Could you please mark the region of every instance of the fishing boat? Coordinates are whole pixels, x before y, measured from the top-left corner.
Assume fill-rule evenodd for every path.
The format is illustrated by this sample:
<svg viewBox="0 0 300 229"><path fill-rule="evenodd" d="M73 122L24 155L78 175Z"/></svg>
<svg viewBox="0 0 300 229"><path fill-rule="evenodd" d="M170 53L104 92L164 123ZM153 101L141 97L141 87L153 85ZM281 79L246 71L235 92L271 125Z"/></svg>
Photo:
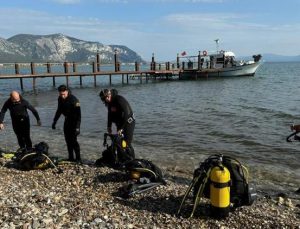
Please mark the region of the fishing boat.
<svg viewBox="0 0 300 229"><path fill-rule="evenodd" d="M220 77L243 76L254 76L256 71L261 64L260 60L262 56L260 54L256 55L253 55L253 60L246 61L242 60L236 60L234 52L228 51L222 51L215 53L210 54L206 51L201 51L198 56L187 56L187 62L182 62L182 66L179 75L179 79L187 80L188 79L194 79L206 77ZM187 66L184 64L187 63Z"/></svg>

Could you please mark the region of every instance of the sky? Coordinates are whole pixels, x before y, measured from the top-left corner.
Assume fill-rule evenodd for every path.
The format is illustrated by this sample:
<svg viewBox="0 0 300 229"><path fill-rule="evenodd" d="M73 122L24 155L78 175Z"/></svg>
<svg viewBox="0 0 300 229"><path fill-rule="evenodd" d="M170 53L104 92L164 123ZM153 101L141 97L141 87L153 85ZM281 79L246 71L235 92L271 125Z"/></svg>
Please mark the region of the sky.
<svg viewBox="0 0 300 229"><path fill-rule="evenodd" d="M0 12L0 37L6 39L18 34L26 34L45 35L59 33L87 41L96 41L106 45L124 45L136 52L145 60L150 60L153 53L158 61L173 61L176 56L184 51L189 55L197 55L199 51L205 50L209 53L218 50L232 51L238 56L247 56L260 53L268 53L291 56L300 55L300 0L157 0L11 0L1 1ZM218 47L214 40L219 39Z"/></svg>

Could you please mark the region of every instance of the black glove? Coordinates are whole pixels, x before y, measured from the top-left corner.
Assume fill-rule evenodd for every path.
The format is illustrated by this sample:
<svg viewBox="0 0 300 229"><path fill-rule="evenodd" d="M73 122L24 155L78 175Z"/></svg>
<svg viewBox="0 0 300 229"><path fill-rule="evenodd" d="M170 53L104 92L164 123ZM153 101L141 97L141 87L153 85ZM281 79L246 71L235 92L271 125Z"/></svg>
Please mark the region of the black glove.
<svg viewBox="0 0 300 229"><path fill-rule="evenodd" d="M75 133L75 134L77 137L80 133L80 129L78 128L76 128Z"/></svg>
<svg viewBox="0 0 300 229"><path fill-rule="evenodd" d="M37 126L41 126L42 125L41 120L37 120Z"/></svg>
<svg viewBox="0 0 300 229"><path fill-rule="evenodd" d="M56 129L55 125L57 124L54 122L52 124L52 128L53 130Z"/></svg>

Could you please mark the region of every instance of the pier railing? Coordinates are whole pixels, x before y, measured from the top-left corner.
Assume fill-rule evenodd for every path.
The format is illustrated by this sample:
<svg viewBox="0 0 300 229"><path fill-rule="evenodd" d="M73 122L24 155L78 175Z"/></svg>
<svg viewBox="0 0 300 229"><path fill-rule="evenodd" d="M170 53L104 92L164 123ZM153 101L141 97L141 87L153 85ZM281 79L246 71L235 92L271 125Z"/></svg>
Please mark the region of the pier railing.
<svg viewBox="0 0 300 229"><path fill-rule="evenodd" d="M180 57L178 53L177 56L176 61L170 62L157 62L155 59L154 54L152 54L151 62L147 63L133 62L135 63L120 63L117 52L115 52L113 62L109 64L101 63L100 56L98 52L94 61L89 63L75 62L64 62L56 63L52 62L40 63L33 62L27 63L4 63L0 64L0 79L19 79L21 89L24 90L23 79L31 77L33 90L36 90L36 79L39 78L52 77L53 86L56 86L55 77L66 77L66 84L69 85L69 77L79 77L80 81L80 85L82 85L82 77L87 76L94 76L94 86L97 86L96 77L99 76L109 76L109 83L112 84L112 76L122 76L122 84L126 82L128 85L130 77L135 78L139 78L141 82L144 77L147 82L150 77L154 78L161 77L168 78L173 76L180 75L180 71L191 70L200 70L210 68L212 67L210 61L202 55L193 56L185 57Z"/></svg>

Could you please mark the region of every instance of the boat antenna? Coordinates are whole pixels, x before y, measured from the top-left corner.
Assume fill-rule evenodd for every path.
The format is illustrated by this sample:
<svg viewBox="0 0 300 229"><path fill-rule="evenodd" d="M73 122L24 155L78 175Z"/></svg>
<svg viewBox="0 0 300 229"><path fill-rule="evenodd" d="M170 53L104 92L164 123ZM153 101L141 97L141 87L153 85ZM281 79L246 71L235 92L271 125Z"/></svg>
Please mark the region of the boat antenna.
<svg viewBox="0 0 300 229"><path fill-rule="evenodd" d="M219 53L219 39L215 39L214 41L216 42L216 46L217 54Z"/></svg>

